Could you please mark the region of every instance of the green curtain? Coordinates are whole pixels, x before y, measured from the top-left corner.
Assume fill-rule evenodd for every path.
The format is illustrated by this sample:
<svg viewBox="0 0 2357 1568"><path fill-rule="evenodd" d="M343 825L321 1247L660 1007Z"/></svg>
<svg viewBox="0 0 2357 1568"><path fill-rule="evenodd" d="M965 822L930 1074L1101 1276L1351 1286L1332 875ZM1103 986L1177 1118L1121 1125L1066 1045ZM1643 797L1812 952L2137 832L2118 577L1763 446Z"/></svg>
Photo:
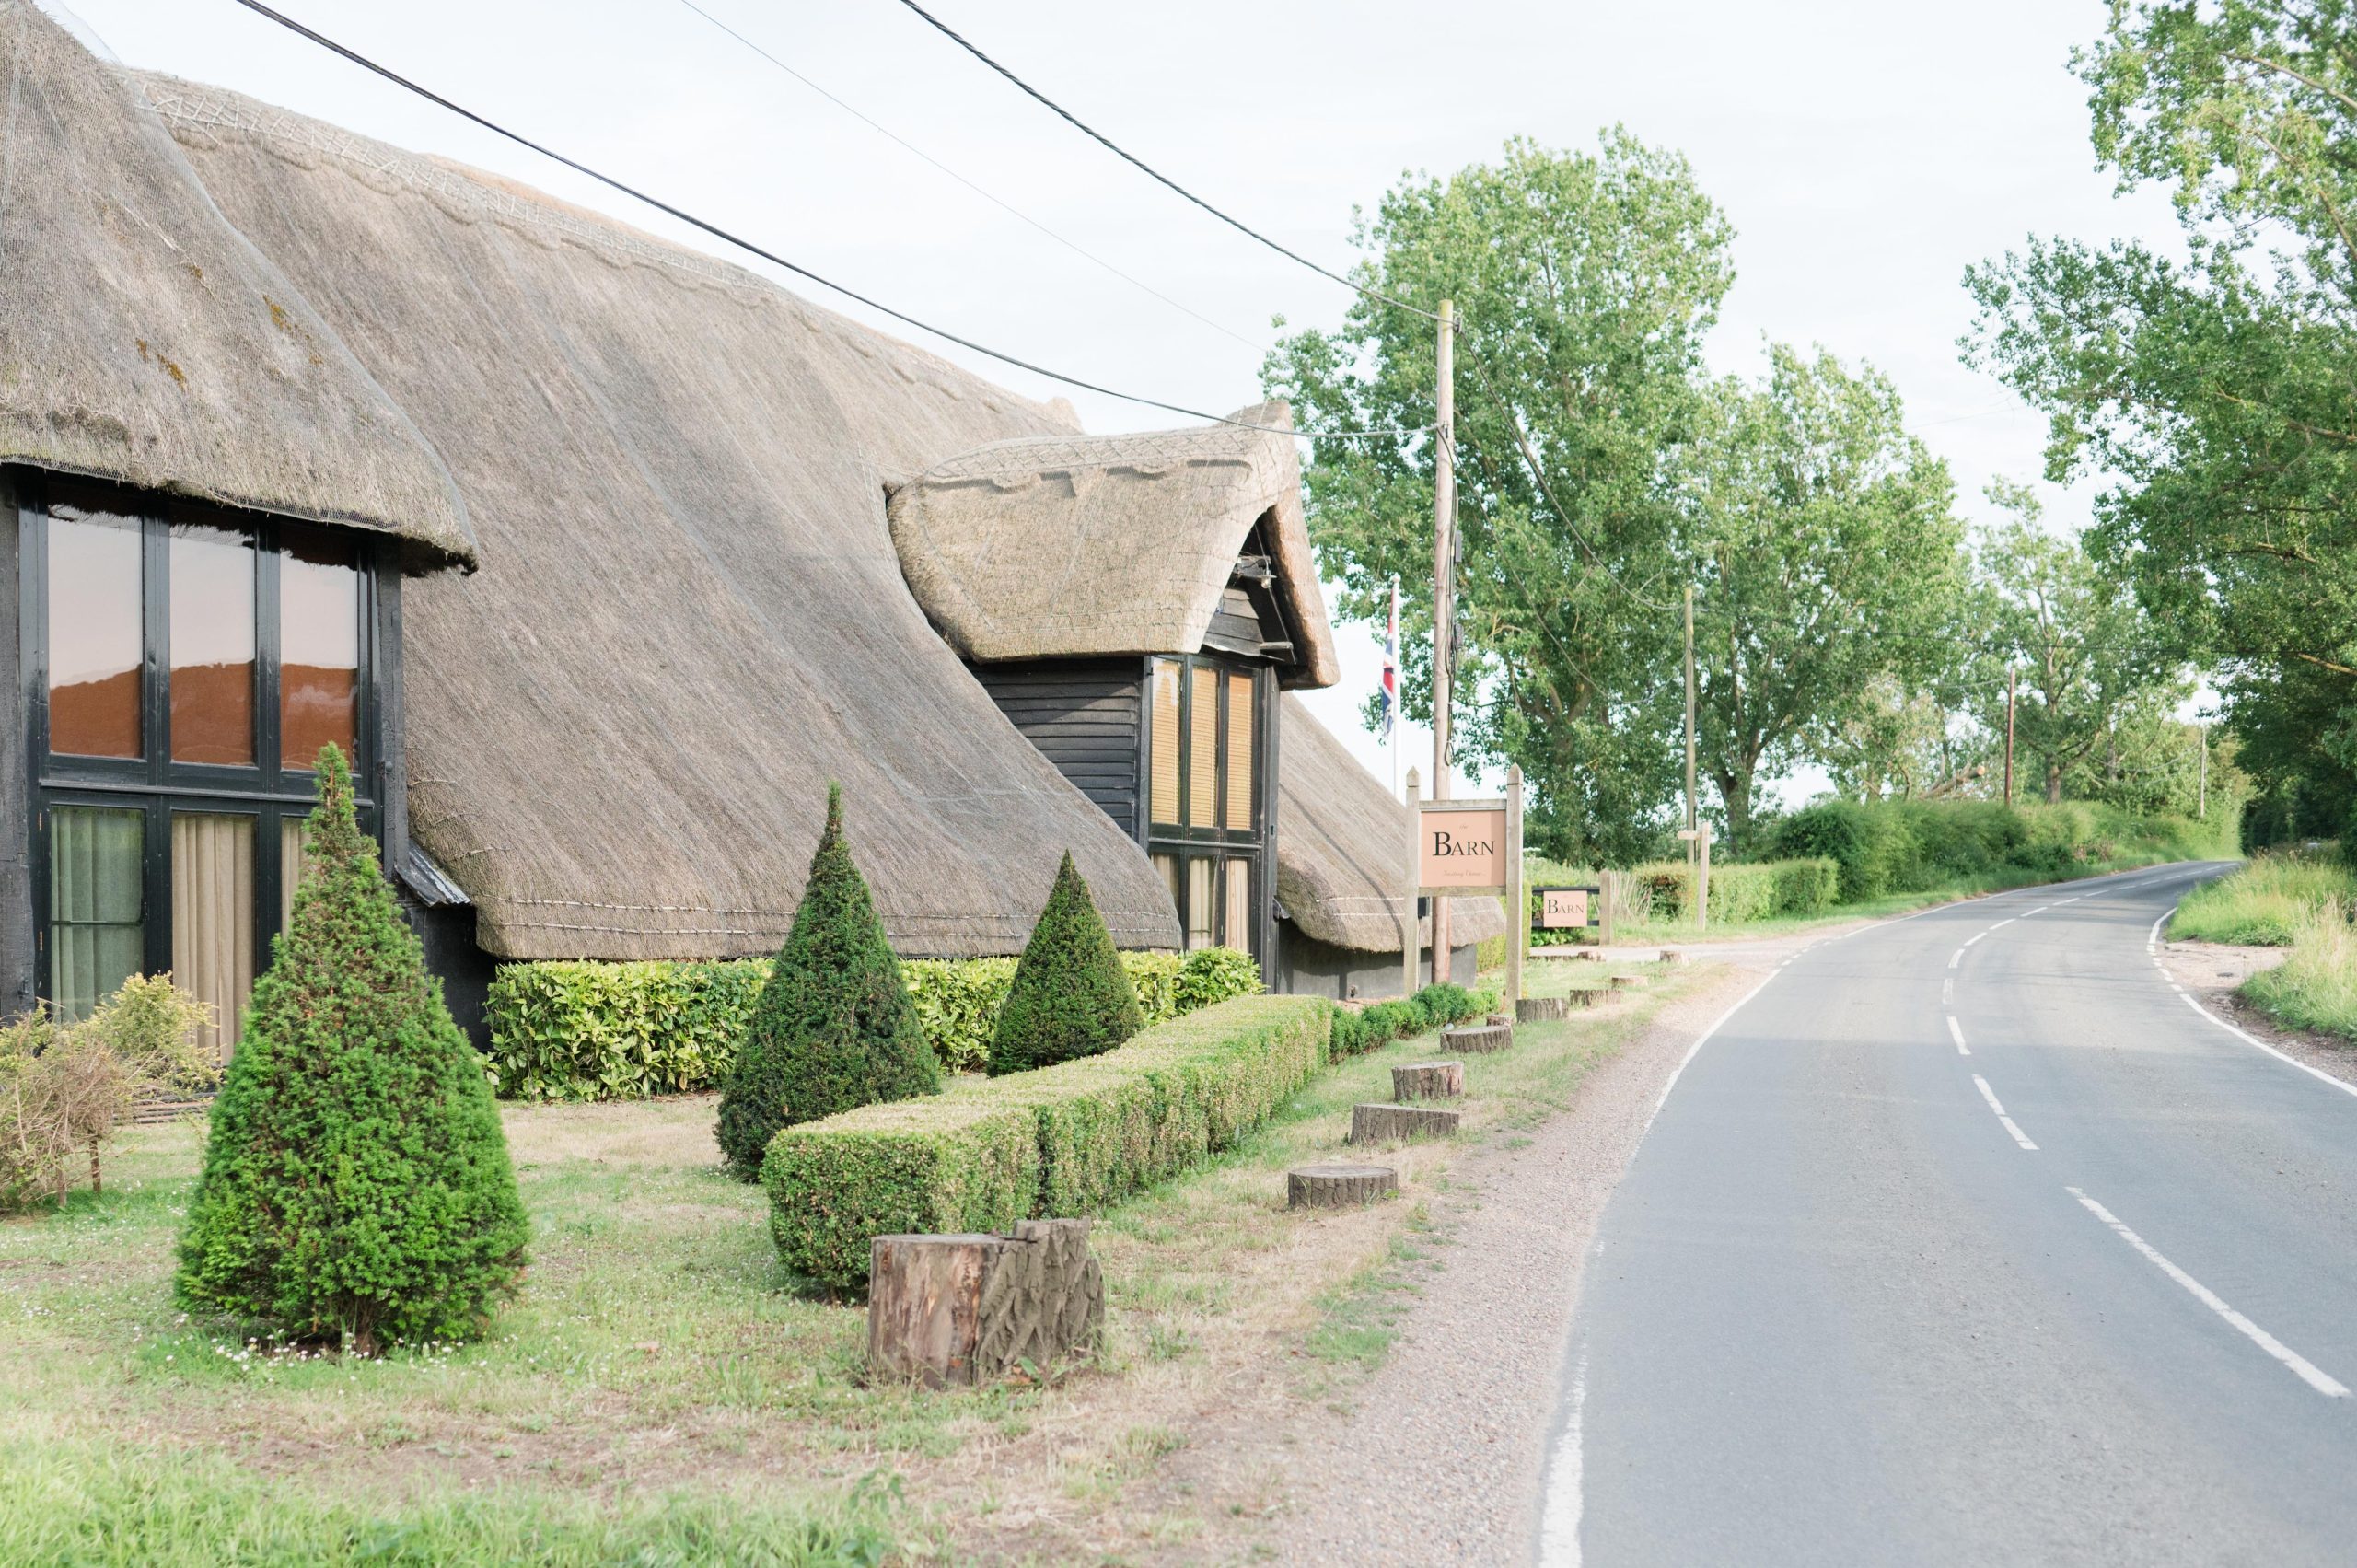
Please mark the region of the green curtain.
<svg viewBox="0 0 2357 1568"><path fill-rule="evenodd" d="M52 974L52 1001L62 1022L78 1021L145 966L143 876L144 815L142 811L75 807L51 807L51 942Z"/></svg>

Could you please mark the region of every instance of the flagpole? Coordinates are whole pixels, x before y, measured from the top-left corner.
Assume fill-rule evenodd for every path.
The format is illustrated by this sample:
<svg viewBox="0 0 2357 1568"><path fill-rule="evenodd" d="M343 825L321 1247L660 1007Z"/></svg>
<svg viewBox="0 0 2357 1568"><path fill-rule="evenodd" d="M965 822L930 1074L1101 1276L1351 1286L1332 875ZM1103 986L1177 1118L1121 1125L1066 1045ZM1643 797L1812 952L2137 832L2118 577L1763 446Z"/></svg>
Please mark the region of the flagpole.
<svg viewBox="0 0 2357 1568"><path fill-rule="evenodd" d="M1399 643L1399 578L1393 578L1386 657L1387 701L1388 704L1388 735L1391 761L1391 790L1395 799L1400 799L1400 732L1402 727L1397 669Z"/></svg>

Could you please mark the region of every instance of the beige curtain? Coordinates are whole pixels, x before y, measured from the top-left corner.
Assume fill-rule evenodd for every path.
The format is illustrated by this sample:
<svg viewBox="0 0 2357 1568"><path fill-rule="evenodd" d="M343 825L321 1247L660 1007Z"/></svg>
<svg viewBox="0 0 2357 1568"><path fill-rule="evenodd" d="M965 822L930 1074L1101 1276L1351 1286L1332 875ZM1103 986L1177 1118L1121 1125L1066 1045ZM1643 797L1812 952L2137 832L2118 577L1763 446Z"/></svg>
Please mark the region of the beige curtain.
<svg viewBox="0 0 2357 1568"><path fill-rule="evenodd" d="M1231 674L1228 678L1229 690L1227 747L1228 771L1224 827L1230 831L1250 831L1253 827L1253 747L1256 731L1253 700L1254 679L1249 675Z"/></svg>
<svg viewBox="0 0 2357 1568"><path fill-rule="evenodd" d="M1151 699L1151 749L1150 819L1155 823L1178 825L1180 768L1179 666L1172 660L1157 660L1154 663Z"/></svg>
<svg viewBox="0 0 2357 1568"><path fill-rule="evenodd" d="M1254 951L1257 935L1252 918L1253 905L1250 889L1251 861L1244 858L1229 858L1226 862L1225 912L1223 940L1225 946L1245 951Z"/></svg>
<svg viewBox="0 0 2357 1568"><path fill-rule="evenodd" d="M215 1022L203 1032L202 1041L225 1062L236 1044L242 1011L250 995L254 975L254 879L255 820L251 817L180 812L172 818L173 977L179 985L212 1008Z"/></svg>
<svg viewBox="0 0 2357 1568"><path fill-rule="evenodd" d="M1187 825L1192 827L1217 827L1215 806L1219 679L1213 672L1199 667L1192 670L1189 685L1190 725L1190 762L1188 772Z"/></svg>

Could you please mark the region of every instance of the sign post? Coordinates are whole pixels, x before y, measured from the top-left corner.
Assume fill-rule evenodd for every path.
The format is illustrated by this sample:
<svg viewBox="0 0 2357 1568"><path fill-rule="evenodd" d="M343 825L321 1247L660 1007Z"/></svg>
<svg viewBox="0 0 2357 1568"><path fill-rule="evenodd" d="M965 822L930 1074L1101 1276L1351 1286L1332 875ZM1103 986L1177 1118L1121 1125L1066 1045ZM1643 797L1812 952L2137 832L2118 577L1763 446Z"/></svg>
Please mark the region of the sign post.
<svg viewBox="0 0 2357 1568"><path fill-rule="evenodd" d="M1515 900L1522 897L1520 777L1517 767L1509 772L1509 794L1502 798L1417 802L1411 778L1410 802L1417 836L1413 873L1415 895L1434 900L1433 969L1435 982L1447 978L1448 963L1441 900L1451 896L1487 893ZM1528 924L1527 906L1512 918L1505 984L1508 1007L1519 998L1521 973L1519 942Z"/></svg>
<svg viewBox="0 0 2357 1568"><path fill-rule="evenodd" d="M1408 808L1409 836L1406 850L1406 871L1409 892L1405 901L1402 998L1411 997L1417 990L1418 958L1420 944L1416 905L1419 898L1421 842L1420 778L1417 769L1411 767L1406 777L1405 800Z"/></svg>
<svg viewBox="0 0 2357 1568"><path fill-rule="evenodd" d="M1696 900L1697 930L1707 930L1710 863L1710 847L1713 838L1713 830L1709 822L1701 822L1694 829L1680 830L1678 837L1691 842L1695 852L1698 870Z"/></svg>
<svg viewBox="0 0 2357 1568"><path fill-rule="evenodd" d="M1507 887L1504 899L1509 916L1504 1007L1510 1017L1515 1016L1522 990L1524 964L1529 934L1529 912L1524 879L1523 842L1523 777L1518 763L1510 764L1506 777Z"/></svg>

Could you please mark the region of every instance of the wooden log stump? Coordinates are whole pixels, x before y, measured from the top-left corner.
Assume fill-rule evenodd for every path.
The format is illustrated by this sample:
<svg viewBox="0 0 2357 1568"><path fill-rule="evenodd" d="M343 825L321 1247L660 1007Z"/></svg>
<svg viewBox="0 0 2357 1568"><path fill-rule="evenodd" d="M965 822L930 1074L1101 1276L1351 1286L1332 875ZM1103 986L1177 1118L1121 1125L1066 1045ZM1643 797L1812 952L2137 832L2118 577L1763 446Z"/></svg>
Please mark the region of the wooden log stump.
<svg viewBox="0 0 2357 1568"><path fill-rule="evenodd" d="M1563 999L1567 1009L1591 1008L1607 993L1597 988L1584 987L1568 992Z"/></svg>
<svg viewBox="0 0 2357 1568"><path fill-rule="evenodd" d="M1361 1206L1395 1196L1399 1189L1394 1168L1363 1164L1333 1163L1297 1167L1288 1172L1288 1208L1345 1208Z"/></svg>
<svg viewBox="0 0 2357 1568"><path fill-rule="evenodd" d="M1573 1003L1566 996L1527 997L1518 999L1516 1005L1517 1021L1526 1022L1556 1020L1565 1017L1570 1006L1585 1005Z"/></svg>
<svg viewBox="0 0 2357 1568"><path fill-rule="evenodd" d="M1685 956L1678 950L1666 948L1661 951L1657 961L1664 966L1673 966L1683 962Z"/></svg>
<svg viewBox="0 0 2357 1568"><path fill-rule="evenodd" d="M1616 974L1609 977L1609 985L1613 991L1625 991L1642 989L1648 983L1643 976L1625 974Z"/></svg>
<svg viewBox="0 0 2357 1568"><path fill-rule="evenodd" d="M1349 1142L1354 1144L1407 1141L1417 1137L1454 1135L1460 1124L1460 1111L1430 1107L1369 1102L1353 1106Z"/></svg>
<svg viewBox="0 0 2357 1568"><path fill-rule="evenodd" d="M1485 1024L1445 1028L1440 1039L1445 1049L1454 1052L1487 1053L1506 1050L1512 1045L1512 1029L1510 1026Z"/></svg>
<svg viewBox="0 0 2357 1568"><path fill-rule="evenodd" d="M1510 1027L1515 1020L1504 1012L1493 1012L1487 1015L1486 1023L1491 1027Z"/></svg>
<svg viewBox="0 0 2357 1568"><path fill-rule="evenodd" d="M1102 1323L1105 1295L1100 1267L1087 1248L1087 1219L1020 1221L1012 1234L908 1235L877 1237L872 1241L868 1322L868 1365L872 1376L885 1379L916 1379L933 1387L993 1381L1027 1362L1038 1367L1093 1341Z"/></svg>
<svg viewBox="0 0 2357 1568"><path fill-rule="evenodd" d="M1391 1069L1396 1101L1404 1102L1423 1099L1455 1098L1463 1095L1463 1063L1457 1062L1435 1062L1396 1066Z"/></svg>

